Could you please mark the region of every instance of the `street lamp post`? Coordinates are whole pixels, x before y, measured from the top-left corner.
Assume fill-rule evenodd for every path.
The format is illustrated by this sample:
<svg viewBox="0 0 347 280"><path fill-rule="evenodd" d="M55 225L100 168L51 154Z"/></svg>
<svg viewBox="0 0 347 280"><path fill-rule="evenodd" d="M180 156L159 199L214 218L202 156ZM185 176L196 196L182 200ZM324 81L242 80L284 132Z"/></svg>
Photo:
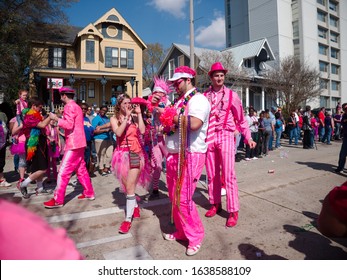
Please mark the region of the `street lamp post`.
<svg viewBox="0 0 347 280"><path fill-rule="evenodd" d="M102 105L105 105L105 88L107 81L106 77L104 76L103 75L100 81L102 85L103 89L102 98Z"/></svg>
<svg viewBox="0 0 347 280"><path fill-rule="evenodd" d="M136 85L136 97L138 97L138 85L139 81L135 81Z"/></svg>
<svg viewBox="0 0 347 280"><path fill-rule="evenodd" d="M131 76L130 83L132 87L132 98L134 95L134 88L133 90L134 85L135 79L136 78L132 77Z"/></svg>
<svg viewBox="0 0 347 280"><path fill-rule="evenodd" d="M74 74L71 74L69 80L69 82L71 86L72 88L74 84L76 80L75 81Z"/></svg>
<svg viewBox="0 0 347 280"><path fill-rule="evenodd" d="M54 97L53 86L53 82L51 78L49 78L49 82L50 96L50 106L51 104L50 112L54 112Z"/></svg>

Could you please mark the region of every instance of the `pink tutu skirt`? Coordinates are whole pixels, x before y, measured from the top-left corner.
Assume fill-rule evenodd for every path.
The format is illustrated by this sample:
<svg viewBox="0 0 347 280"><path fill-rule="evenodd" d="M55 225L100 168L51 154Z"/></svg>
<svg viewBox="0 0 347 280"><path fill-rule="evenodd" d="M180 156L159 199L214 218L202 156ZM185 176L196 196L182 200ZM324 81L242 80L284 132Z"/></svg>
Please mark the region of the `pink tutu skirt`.
<svg viewBox="0 0 347 280"><path fill-rule="evenodd" d="M120 191L126 193L125 182L126 182L130 166L129 152L125 150L120 150L116 148L113 153L112 160L112 171L115 176L120 183L121 186ZM135 189L142 188L148 190L151 179L150 172L150 164L145 164L145 159L141 152L140 157L140 172L137 184Z"/></svg>

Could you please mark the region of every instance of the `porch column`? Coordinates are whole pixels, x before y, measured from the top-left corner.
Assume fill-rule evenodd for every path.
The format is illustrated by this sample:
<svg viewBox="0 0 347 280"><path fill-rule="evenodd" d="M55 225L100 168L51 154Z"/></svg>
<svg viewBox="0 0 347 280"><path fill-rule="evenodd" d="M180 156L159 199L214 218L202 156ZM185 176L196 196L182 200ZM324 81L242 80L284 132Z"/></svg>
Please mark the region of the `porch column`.
<svg viewBox="0 0 347 280"><path fill-rule="evenodd" d="M106 77L104 76L103 76L100 81L102 85L102 105L105 105L105 98L106 100L105 95L105 88L107 81Z"/></svg>
<svg viewBox="0 0 347 280"><path fill-rule="evenodd" d="M264 87L262 87L261 96L261 110L264 111L265 109L265 94Z"/></svg>
<svg viewBox="0 0 347 280"><path fill-rule="evenodd" d="M249 87L246 87L246 106L244 107L249 108Z"/></svg>

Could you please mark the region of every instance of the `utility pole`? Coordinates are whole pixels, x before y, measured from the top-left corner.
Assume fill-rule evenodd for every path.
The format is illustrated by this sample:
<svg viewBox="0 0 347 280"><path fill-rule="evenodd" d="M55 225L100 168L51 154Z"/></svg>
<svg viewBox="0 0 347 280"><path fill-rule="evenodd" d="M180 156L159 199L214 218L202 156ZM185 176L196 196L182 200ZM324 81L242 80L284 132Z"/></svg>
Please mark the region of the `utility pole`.
<svg viewBox="0 0 347 280"><path fill-rule="evenodd" d="M195 69L194 56L194 23L193 6L193 0L190 0L190 68Z"/></svg>

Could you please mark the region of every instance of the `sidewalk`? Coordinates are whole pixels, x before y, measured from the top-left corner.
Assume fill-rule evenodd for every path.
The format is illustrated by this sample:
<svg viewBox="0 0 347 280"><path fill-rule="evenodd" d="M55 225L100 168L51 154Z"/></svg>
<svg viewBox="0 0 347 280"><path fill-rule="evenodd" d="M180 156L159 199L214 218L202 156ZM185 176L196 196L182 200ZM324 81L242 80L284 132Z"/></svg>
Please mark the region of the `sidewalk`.
<svg viewBox="0 0 347 280"><path fill-rule="evenodd" d="M249 161L242 160L236 163L241 208L238 225L234 228L225 228L226 215L225 206L225 199L223 199L223 211L212 219L203 216L209 207L205 172L201 178L194 199L197 204L205 229L205 239L199 253L192 257L185 256L185 243L164 241L160 232L171 232L175 229L170 223L170 205L165 186L165 174L162 173L161 192L160 198L156 200L148 200L146 193L140 193L141 219L134 221L129 235L119 235L118 228L124 217L123 209L125 204L124 195L119 192L118 184L112 175L105 177L98 175L92 179L96 194L96 201L77 201L77 196L81 191L80 187L68 187L64 208L55 209L44 209L41 203L52 196L33 196L27 200L22 199L15 185L16 176L13 171L12 157L8 156L5 172L8 181L13 183L12 188L0 188L0 197L14 201L43 217L55 227L64 227L84 256L88 259L157 259L161 260L172 259L237 259L289 259L293 260L314 259L347 259L347 239L329 239L321 235L315 227L315 221L320 211L322 201L331 188L347 180L347 173L339 174L332 173L337 163L341 142L334 141L330 146L317 143L318 150L305 150L300 146L288 146L285 139L282 144L283 148L272 152L265 158ZM33 192L35 185L28 189ZM274 169L274 173L267 172Z"/></svg>

